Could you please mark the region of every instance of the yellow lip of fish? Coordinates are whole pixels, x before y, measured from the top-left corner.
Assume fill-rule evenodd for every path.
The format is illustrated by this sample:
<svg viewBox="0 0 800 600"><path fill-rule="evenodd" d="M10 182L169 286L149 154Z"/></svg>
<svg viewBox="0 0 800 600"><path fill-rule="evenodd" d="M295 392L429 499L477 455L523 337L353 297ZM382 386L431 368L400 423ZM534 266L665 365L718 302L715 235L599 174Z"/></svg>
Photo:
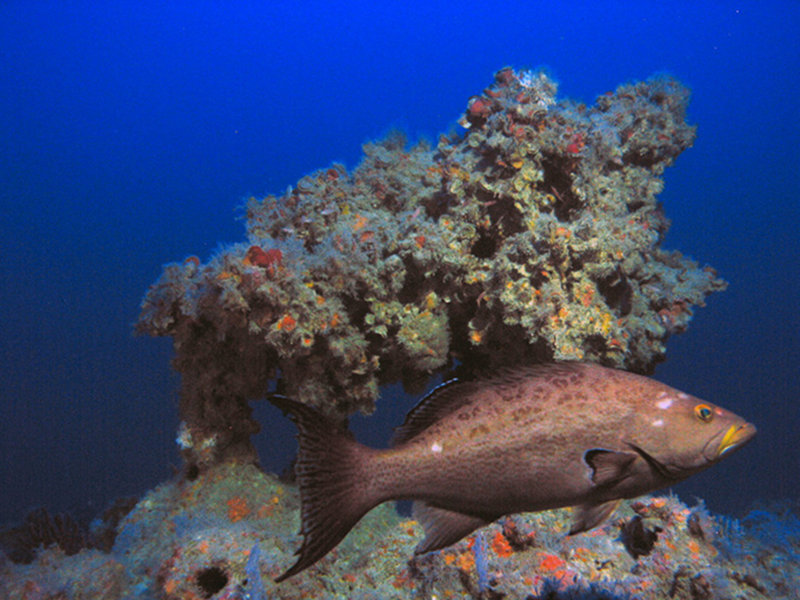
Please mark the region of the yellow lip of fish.
<svg viewBox="0 0 800 600"><path fill-rule="evenodd" d="M719 445L717 453L718 458L727 452L742 445L744 442L748 441L755 435L756 431L755 426L749 423L745 423L742 425L732 425L726 432Z"/></svg>

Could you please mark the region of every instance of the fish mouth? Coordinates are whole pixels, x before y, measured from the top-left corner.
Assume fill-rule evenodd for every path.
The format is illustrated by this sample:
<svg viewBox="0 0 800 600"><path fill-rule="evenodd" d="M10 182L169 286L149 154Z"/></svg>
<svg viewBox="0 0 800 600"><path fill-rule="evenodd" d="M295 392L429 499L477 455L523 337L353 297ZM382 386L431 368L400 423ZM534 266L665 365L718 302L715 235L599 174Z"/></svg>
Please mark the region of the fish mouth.
<svg viewBox="0 0 800 600"><path fill-rule="evenodd" d="M716 442L719 436L715 436L706 447L706 454L710 460L718 460L747 443L754 437L757 431L756 426L746 422L742 424L730 426L724 433L718 444Z"/></svg>

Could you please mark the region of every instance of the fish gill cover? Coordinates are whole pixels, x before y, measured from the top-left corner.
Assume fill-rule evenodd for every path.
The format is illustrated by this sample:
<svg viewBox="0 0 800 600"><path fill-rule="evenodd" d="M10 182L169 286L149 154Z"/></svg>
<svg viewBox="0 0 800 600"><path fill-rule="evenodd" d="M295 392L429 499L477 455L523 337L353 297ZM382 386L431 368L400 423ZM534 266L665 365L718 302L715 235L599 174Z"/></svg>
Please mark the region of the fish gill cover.
<svg viewBox="0 0 800 600"><path fill-rule="evenodd" d="M470 99L461 122L465 135L442 135L435 149L423 141L410 148L400 133L364 146L364 159L351 173L338 163L304 177L284 194L247 200L247 241L224 247L204 265L197 256L167 266L145 297L136 330L152 335L174 337L174 368L181 373L181 445L189 464L202 467L227 458L254 458L249 438L259 427L251 419L247 400L264 396L277 377L281 391L338 416L373 409L380 384L401 381L411 390L423 386L433 374L455 364L484 369L556 359L580 359L647 373L663 358L668 337L685 329L694 309L710 293L726 286L713 270L661 246L669 224L658 201L664 169L695 139L695 127L685 122L689 90L667 75L624 85L599 97L593 106L556 98L557 84L543 72L503 68L483 93Z"/></svg>

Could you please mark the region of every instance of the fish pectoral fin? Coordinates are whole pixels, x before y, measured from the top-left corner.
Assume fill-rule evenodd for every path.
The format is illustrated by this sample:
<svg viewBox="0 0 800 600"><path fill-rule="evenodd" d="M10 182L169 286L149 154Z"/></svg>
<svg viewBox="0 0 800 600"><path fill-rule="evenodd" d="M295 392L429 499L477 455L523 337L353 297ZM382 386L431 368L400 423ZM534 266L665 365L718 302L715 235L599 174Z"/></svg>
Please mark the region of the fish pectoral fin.
<svg viewBox="0 0 800 600"><path fill-rule="evenodd" d="M611 516L621 501L622 500L613 500L598 504L590 504L582 505L576 508L568 536L593 529L601 524Z"/></svg>
<svg viewBox="0 0 800 600"><path fill-rule="evenodd" d="M592 470L591 480L595 485L600 486L612 485L624 479L628 476L630 466L637 459L637 454L630 452L623 452L598 448L594 448L585 452L584 457L584 461Z"/></svg>
<svg viewBox="0 0 800 600"><path fill-rule="evenodd" d="M415 554L421 554L440 549L450 545L460 540L475 530L492 522L482 518L453 511L433 506L424 502L418 502L413 503L413 516L423 525L425 532L425 538L415 549Z"/></svg>

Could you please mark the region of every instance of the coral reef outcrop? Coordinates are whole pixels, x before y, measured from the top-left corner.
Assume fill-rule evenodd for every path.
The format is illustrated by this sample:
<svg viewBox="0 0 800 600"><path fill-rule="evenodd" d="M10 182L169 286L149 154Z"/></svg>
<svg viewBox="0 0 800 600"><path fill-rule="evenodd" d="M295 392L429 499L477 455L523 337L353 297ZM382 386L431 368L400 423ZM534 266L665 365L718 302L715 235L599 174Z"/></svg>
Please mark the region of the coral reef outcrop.
<svg viewBox="0 0 800 600"><path fill-rule="evenodd" d="M667 337L686 328L694 307L726 284L712 270L661 246L669 224L658 201L663 172L694 140L695 128L685 122L689 91L665 75L620 87L599 97L593 106L556 98L556 83L543 72L503 68L483 93L470 99L461 122L465 133L441 136L436 147L422 141L410 148L400 133L365 145L363 161L351 173L338 163L304 177L282 195L248 199L246 206L247 241L223 247L205 263L195 256L167 265L144 299L136 330L144 334L173 337L176 369L182 375L180 444L190 465L201 468L231 457L247 460L255 456L248 437L259 428L250 416L249 400L263 397L277 379L279 391L343 417L357 410L372 411L381 384L402 381L410 391L419 391L433 374L456 366L465 371L557 359L581 359L647 374L664 355Z"/></svg>
<svg viewBox="0 0 800 600"><path fill-rule="evenodd" d="M422 527L415 519L400 515L387 503L367 515L334 551L303 573L277 585L274 580L292 561L292 553L298 544L299 500L296 489L251 466L228 463L209 468L191 482L179 477L148 492L117 525L114 546L107 552L89 548L69 557L56 544L38 550L31 564L18 564L0 554L0 598L86 600L249 600L320 598L347 598L358 600L438 598L443 599L550 599L727 600L796 599L799 568L800 529L796 505L758 508L739 522L710 514L702 504L690 508L673 496L648 496L624 502L613 519L590 532L569 537L570 508L507 517L440 551L414 556L413 549L422 540Z"/></svg>

